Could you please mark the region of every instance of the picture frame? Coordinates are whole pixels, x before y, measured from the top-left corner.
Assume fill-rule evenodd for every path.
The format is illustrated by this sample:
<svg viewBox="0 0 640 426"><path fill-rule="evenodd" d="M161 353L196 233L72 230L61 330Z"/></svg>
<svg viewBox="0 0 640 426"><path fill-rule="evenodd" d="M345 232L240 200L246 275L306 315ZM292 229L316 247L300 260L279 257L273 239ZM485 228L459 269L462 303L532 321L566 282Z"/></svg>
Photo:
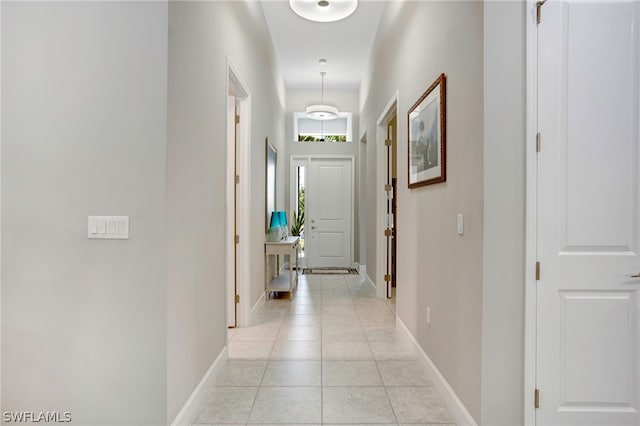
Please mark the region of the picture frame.
<svg viewBox="0 0 640 426"><path fill-rule="evenodd" d="M438 77L421 96L408 111L408 188L414 188L446 181L446 77L443 72Z"/></svg>
<svg viewBox="0 0 640 426"><path fill-rule="evenodd" d="M265 229L267 234L269 231L270 223L272 212L276 210L276 195L277 153L277 149L270 143L268 137L265 140Z"/></svg>

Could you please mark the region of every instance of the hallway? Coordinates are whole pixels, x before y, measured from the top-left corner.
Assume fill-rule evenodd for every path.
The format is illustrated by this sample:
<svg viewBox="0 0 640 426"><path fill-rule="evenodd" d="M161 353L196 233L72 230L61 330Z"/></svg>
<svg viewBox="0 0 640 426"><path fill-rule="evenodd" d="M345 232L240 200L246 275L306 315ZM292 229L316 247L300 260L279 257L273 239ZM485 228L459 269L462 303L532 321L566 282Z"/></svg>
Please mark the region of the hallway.
<svg viewBox="0 0 640 426"><path fill-rule="evenodd" d="M295 299L270 299L261 306L253 326L229 331L228 359L214 380L214 384L207 392L207 398L200 409L195 424L272 424L295 423L318 424L452 424L451 417L421 364L412 344L396 324L394 305L375 297L375 293L359 275L301 275Z"/></svg>

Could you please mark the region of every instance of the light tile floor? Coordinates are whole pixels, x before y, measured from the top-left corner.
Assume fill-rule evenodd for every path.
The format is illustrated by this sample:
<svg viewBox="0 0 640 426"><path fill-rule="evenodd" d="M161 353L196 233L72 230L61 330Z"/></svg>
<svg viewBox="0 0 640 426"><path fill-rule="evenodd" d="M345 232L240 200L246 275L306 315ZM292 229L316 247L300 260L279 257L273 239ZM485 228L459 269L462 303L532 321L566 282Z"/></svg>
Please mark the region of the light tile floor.
<svg viewBox="0 0 640 426"><path fill-rule="evenodd" d="M371 288L358 275L301 275L297 291L292 302L288 298L271 298L261 307L252 326L229 331L228 359L215 379L199 412L195 425L227 424L292 424L319 425L372 424L401 425L405 424L452 425L453 421L442 400L420 363L411 344L396 327L394 304L377 298Z"/></svg>

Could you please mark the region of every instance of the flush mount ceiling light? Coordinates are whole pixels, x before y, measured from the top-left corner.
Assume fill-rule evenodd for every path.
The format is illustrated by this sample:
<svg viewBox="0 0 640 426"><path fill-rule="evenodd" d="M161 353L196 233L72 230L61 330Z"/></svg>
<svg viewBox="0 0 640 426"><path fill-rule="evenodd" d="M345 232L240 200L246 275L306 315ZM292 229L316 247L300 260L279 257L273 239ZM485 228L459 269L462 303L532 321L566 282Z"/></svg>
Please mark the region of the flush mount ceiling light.
<svg viewBox="0 0 640 426"><path fill-rule="evenodd" d="M290 6L293 11L300 16L306 19L317 22L332 22L341 20L351 15L356 9L358 4L358 0L289 0Z"/></svg>
<svg viewBox="0 0 640 426"><path fill-rule="evenodd" d="M332 120L338 118L338 108L324 104L324 100L323 96L324 90L324 77L327 72L320 72L322 80L321 99L321 104L311 105L306 108L305 114L307 118L315 120Z"/></svg>

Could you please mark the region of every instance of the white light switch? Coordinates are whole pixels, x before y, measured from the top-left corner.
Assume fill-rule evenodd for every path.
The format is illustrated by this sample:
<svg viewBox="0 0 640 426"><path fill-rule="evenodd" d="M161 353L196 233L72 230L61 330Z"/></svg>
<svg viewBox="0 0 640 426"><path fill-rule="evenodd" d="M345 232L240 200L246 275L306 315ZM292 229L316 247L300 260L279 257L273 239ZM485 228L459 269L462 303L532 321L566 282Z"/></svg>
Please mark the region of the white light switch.
<svg viewBox="0 0 640 426"><path fill-rule="evenodd" d="M88 239L129 239L129 216L88 216Z"/></svg>
<svg viewBox="0 0 640 426"><path fill-rule="evenodd" d="M459 235L463 235L464 231L464 219L463 214L458 214L457 217L457 234Z"/></svg>
<svg viewBox="0 0 640 426"><path fill-rule="evenodd" d="M98 234L98 223L95 221L93 221L89 220L89 236L95 235Z"/></svg>

